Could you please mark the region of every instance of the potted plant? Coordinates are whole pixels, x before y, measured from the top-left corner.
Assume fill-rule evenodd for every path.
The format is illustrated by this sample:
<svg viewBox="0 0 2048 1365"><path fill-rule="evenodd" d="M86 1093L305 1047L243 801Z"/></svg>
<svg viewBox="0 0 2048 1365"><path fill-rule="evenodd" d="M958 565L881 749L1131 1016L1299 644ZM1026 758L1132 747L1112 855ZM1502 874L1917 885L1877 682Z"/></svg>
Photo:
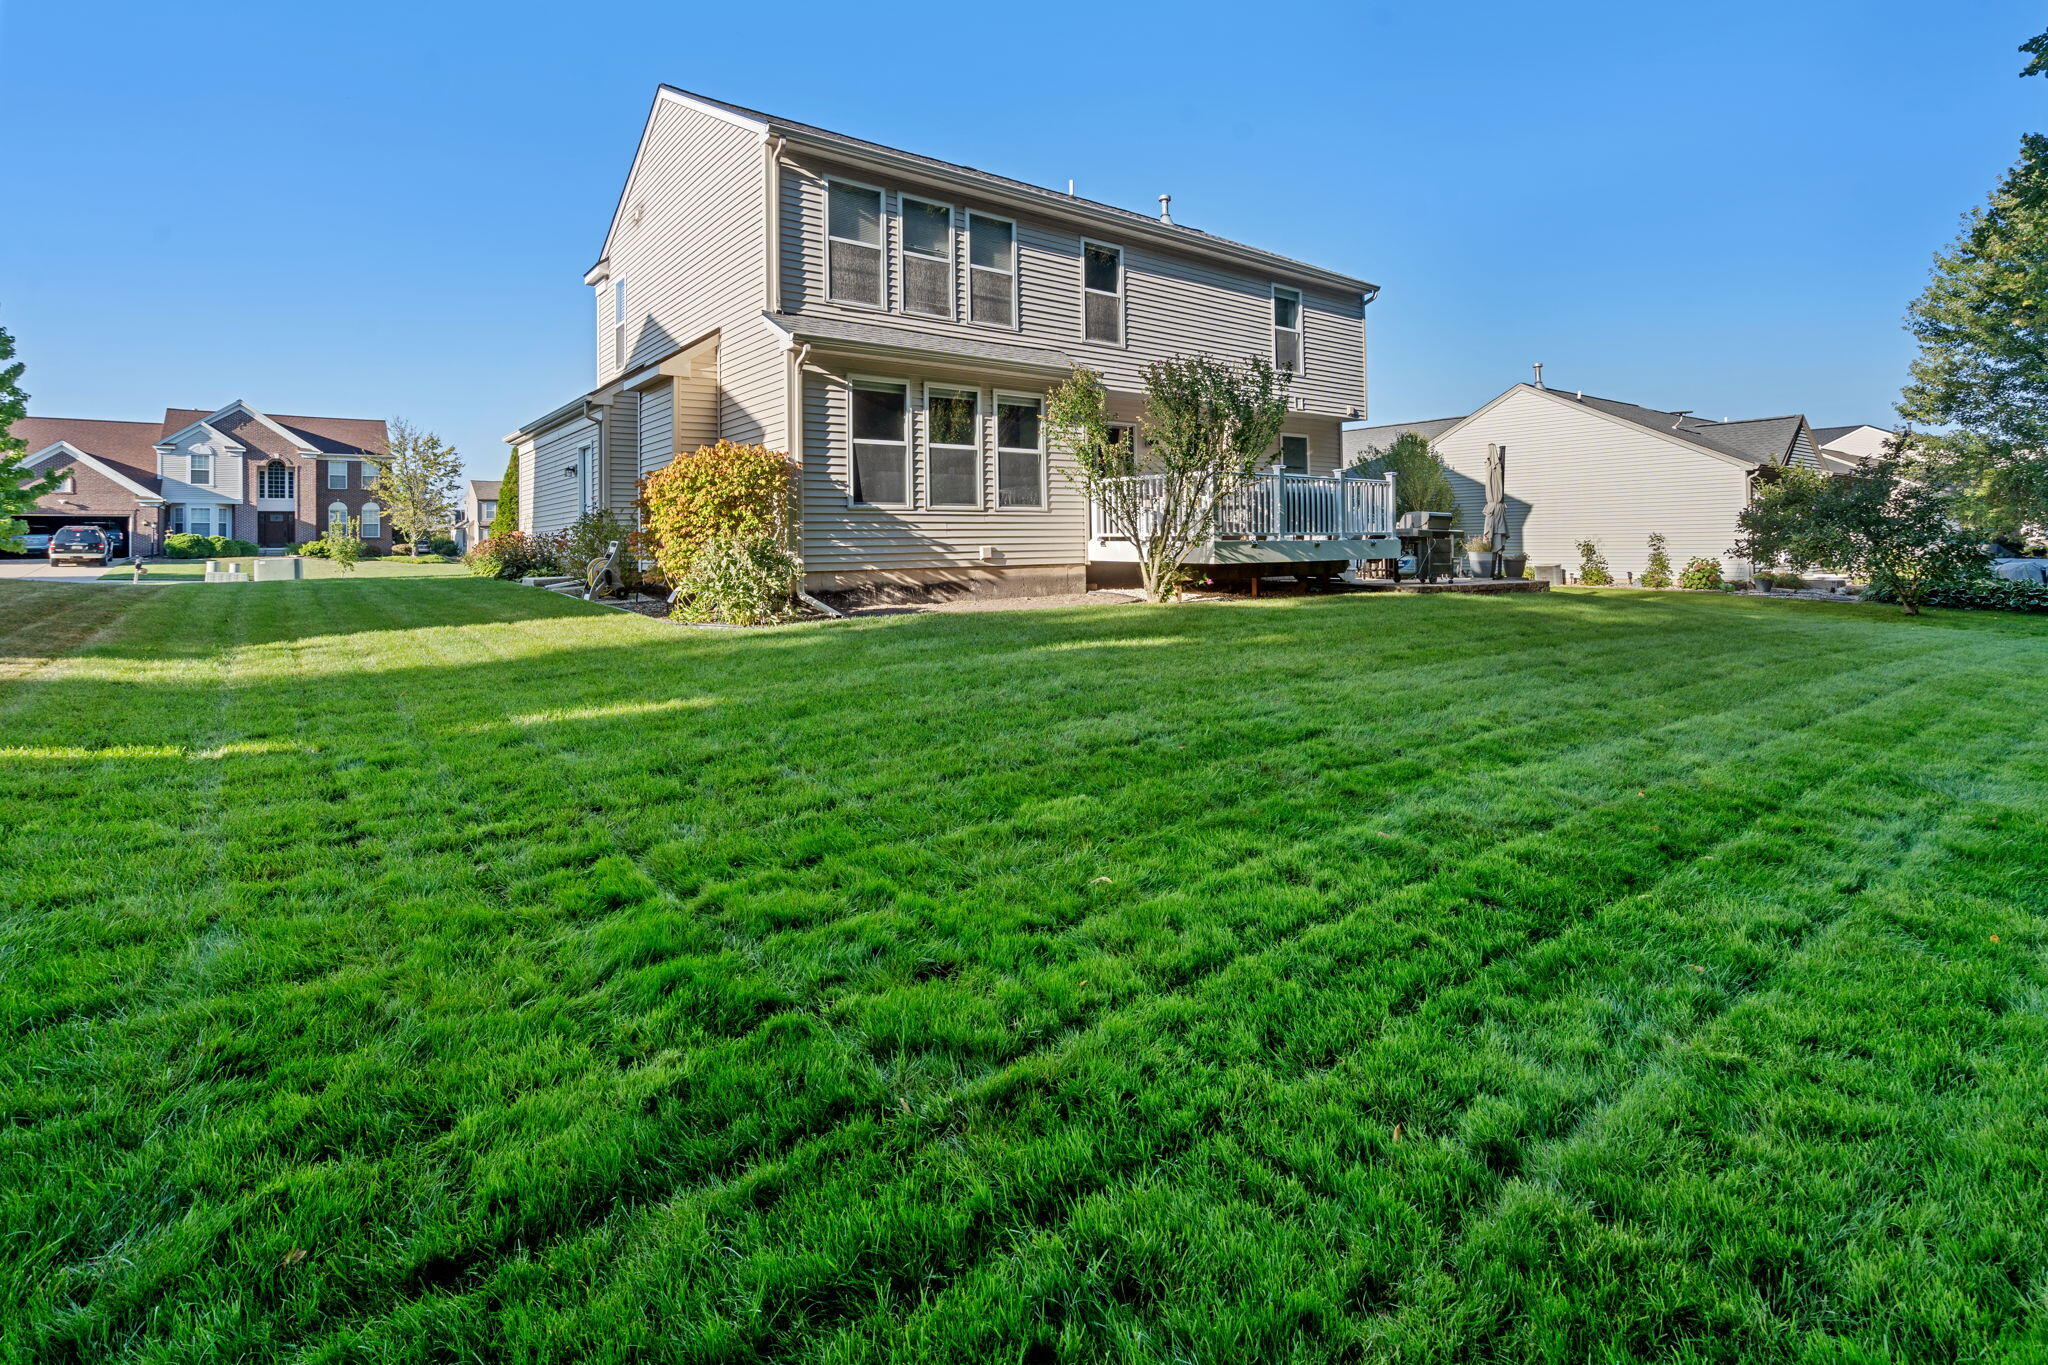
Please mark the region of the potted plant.
<svg viewBox="0 0 2048 1365"><path fill-rule="evenodd" d="M1492 540L1486 536L1467 539L1464 546L1472 574L1475 578L1490 579L1495 576L1495 555Z"/></svg>
<svg viewBox="0 0 2048 1365"><path fill-rule="evenodd" d="M1497 556L1496 564L1498 577L1505 579L1520 579L1526 576L1528 557L1526 553L1509 552L1504 546Z"/></svg>

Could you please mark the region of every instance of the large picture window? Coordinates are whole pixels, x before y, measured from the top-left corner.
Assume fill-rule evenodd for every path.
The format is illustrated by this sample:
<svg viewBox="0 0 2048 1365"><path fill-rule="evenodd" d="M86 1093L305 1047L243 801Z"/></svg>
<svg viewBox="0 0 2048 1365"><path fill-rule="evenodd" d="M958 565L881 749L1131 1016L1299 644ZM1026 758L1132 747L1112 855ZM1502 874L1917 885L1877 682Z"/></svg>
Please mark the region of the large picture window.
<svg viewBox="0 0 2048 1365"><path fill-rule="evenodd" d="M833 180L828 187L828 297L833 300L878 308L885 307L885 291L881 190Z"/></svg>
<svg viewBox="0 0 2048 1365"><path fill-rule="evenodd" d="M951 318L954 311L954 269L953 212L951 208L904 195L900 202L903 311L923 316Z"/></svg>
<svg viewBox="0 0 2048 1365"><path fill-rule="evenodd" d="M981 504L981 452L977 395L973 390L935 387L926 388L927 430L928 505L937 508L979 508Z"/></svg>
<svg viewBox="0 0 2048 1365"><path fill-rule="evenodd" d="M1017 259L1014 223L978 214L969 214L970 321L1015 328L1017 313Z"/></svg>
<svg viewBox="0 0 2048 1365"><path fill-rule="evenodd" d="M1302 297L1300 291L1282 286L1273 286L1273 305L1274 365L1297 375L1304 373L1304 361L1302 335Z"/></svg>
<svg viewBox="0 0 2048 1365"><path fill-rule="evenodd" d="M1121 345L1123 340L1123 277L1121 249L1092 242L1083 242L1083 335L1086 340Z"/></svg>
<svg viewBox="0 0 2048 1365"><path fill-rule="evenodd" d="M996 459L997 503L999 507L1037 508L1045 505L1043 438L1040 399L1020 396L999 396L996 401L997 454Z"/></svg>
<svg viewBox="0 0 2048 1365"><path fill-rule="evenodd" d="M259 480L259 496L268 499L291 499L294 495L293 470L281 461L269 461L262 467Z"/></svg>
<svg viewBox="0 0 2048 1365"><path fill-rule="evenodd" d="M885 506L908 506L910 489L907 429L907 386L899 383L855 380L850 391L852 499L855 503Z"/></svg>

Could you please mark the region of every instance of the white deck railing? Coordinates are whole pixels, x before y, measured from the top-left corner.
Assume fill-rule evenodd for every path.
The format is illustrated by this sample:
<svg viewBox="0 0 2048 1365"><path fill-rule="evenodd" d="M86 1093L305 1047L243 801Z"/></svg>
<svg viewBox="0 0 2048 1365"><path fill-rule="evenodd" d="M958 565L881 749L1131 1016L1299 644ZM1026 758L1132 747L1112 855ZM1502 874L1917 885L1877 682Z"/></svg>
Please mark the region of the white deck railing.
<svg viewBox="0 0 2048 1365"><path fill-rule="evenodd" d="M1393 533L1395 520L1393 476L1365 479L1271 473L1252 476L1243 486L1225 495L1218 503L1214 536L1218 539L1348 539ZM1148 519L1164 498L1164 476L1148 475L1116 482L1137 485L1140 516ZM1121 539L1125 532L1108 524L1099 506L1091 505L1091 535L1098 539Z"/></svg>

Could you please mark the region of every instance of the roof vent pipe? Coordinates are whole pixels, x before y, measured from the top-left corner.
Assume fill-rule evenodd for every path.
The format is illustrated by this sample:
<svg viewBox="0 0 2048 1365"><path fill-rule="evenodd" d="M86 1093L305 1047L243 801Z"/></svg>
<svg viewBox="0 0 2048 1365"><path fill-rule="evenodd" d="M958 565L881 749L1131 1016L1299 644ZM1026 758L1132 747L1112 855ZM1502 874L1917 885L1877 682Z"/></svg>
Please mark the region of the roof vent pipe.
<svg viewBox="0 0 2048 1365"><path fill-rule="evenodd" d="M1158 198L1160 205L1160 212L1159 217L1161 222L1171 225L1173 221L1170 214L1171 194L1160 194Z"/></svg>
<svg viewBox="0 0 2048 1365"><path fill-rule="evenodd" d="M1534 377L1533 382L1535 387L1539 389L1545 389L1543 377L1543 362L1536 362L1532 365Z"/></svg>

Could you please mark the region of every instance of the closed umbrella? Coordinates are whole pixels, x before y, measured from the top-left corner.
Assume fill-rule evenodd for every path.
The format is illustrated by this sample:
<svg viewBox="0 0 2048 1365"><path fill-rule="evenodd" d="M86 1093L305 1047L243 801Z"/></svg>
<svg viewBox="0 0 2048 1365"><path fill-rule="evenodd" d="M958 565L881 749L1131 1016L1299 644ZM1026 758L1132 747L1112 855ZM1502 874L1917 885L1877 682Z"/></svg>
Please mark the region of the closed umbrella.
<svg viewBox="0 0 2048 1365"><path fill-rule="evenodd" d="M1508 520L1505 490L1505 447L1495 444L1488 447L1486 487L1486 500L1484 512L1484 535L1497 555L1507 550Z"/></svg>

